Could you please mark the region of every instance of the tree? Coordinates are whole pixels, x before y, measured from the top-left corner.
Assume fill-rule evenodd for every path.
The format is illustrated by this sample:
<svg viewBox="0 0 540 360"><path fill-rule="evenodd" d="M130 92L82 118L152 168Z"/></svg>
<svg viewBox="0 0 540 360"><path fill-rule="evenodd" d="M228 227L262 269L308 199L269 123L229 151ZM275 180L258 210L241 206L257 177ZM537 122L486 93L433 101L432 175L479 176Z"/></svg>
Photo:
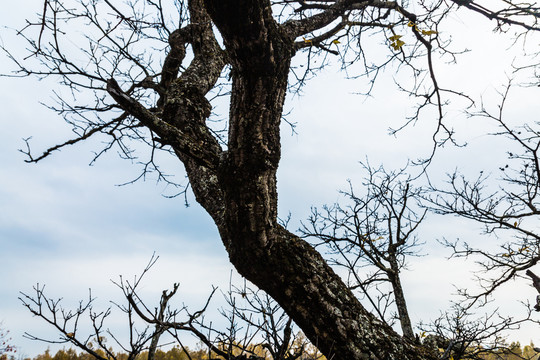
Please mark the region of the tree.
<svg viewBox="0 0 540 360"><path fill-rule="evenodd" d="M510 83L501 94L501 100L497 114L493 114L483 107L477 115L484 117L494 122L499 130L493 136L509 139L506 163L499 165L500 177L499 189L495 189L487 184L487 177L482 170L477 178L471 181L456 171L449 176L446 188L432 188L431 195L427 198L432 210L439 213L456 215L476 222L482 225L485 234L499 236L505 235L511 239L501 244L498 250L483 249L466 242L445 242L455 257L475 257L480 265L478 280L481 290L477 293L472 293L464 289L460 293L472 304L482 302L497 289L523 271L532 279L531 283L540 293L538 277L529 269L537 264L539 260L540 234L536 225L540 217L540 160L538 152L540 148L539 123L534 121L515 127L510 126L504 119L505 104L510 90ZM536 299L536 311L540 310Z"/></svg>
<svg viewBox="0 0 540 360"><path fill-rule="evenodd" d="M34 286L34 293L30 295L23 293L20 299L30 312L53 326L60 335L58 339L38 337L27 332L24 337L52 344L70 344L82 350L93 359L102 360L125 360L145 358L149 360L160 360L165 356L160 347L174 344L178 356L183 354L190 358L190 351L180 338L182 333L189 333L199 340L201 346L195 353L199 358L229 360L320 360L323 355L306 340L280 306L267 295L245 286L238 288L231 285L229 291L225 294L227 306L220 311L226 320L224 328L217 328L204 320L204 314L215 292L215 288L203 308L191 313L186 306L176 308L170 304L180 285L174 283L172 291L163 291L158 307L152 308L143 301L137 291L145 275L159 258L154 255L141 275L131 282L121 278L115 283L123 293L126 304L114 303L125 314L128 321L128 336L111 332L106 325L114 309L110 308L104 311L94 310L94 298L90 295L88 300L79 302L79 306L75 309L64 308L61 299L53 299L47 297L43 286ZM73 348L66 351L58 351L53 360L71 359L77 355ZM123 352L117 353L106 343L109 337ZM163 336L168 336L167 341L163 341ZM241 300L245 305L238 305ZM128 341L122 340L124 336Z"/></svg>
<svg viewBox="0 0 540 360"><path fill-rule="evenodd" d="M419 14L409 11L406 2L337 0L324 1L216 0L175 1L175 14L160 1L134 1L121 6L108 0L69 1L45 0L41 18L28 24L21 34L26 40L37 63L29 64L16 58L20 75L55 76L74 93L82 91L92 96L87 99L59 97L59 106L53 106L72 125L77 136L35 157L28 146L28 162L36 162L65 146L77 143L97 134L110 135L110 141L97 156L117 145L125 157L132 158L129 140L143 141L152 149L145 170L158 169L154 162L155 151L163 150L172 153L183 163L196 200L214 220L231 261L240 273L275 299L328 358L351 359L377 358L434 359L436 354L417 345L412 339L404 338L365 309L347 286L312 246L280 225L277 216L276 173L281 155L279 126L283 116L283 103L289 86L301 86L317 69L310 64L313 56L324 59L331 54L338 54L331 46L345 42L340 54L344 65L363 62L366 49L355 40L372 33L389 44L387 59L364 68L366 74L375 76L385 65L397 62L410 70L415 83L403 89L421 98L415 118L428 106L436 106L438 126L434 147L452 139L452 132L443 121L444 96L458 93L439 87L431 58L438 52L451 54L438 34L437 25L459 5L493 19L501 29L513 25L528 31L537 31L538 8L533 4L500 1L494 11L470 1L419 1ZM226 135L211 125L212 98L230 92L230 104ZM84 24L86 28L81 48L76 50L64 41L73 28ZM290 66L293 56L305 56L303 72ZM409 46L399 36L407 30L417 41ZM160 49L156 57L147 49ZM418 59L425 59L423 66L418 65ZM291 73L297 81L289 82Z"/></svg>
<svg viewBox="0 0 540 360"><path fill-rule="evenodd" d="M344 193L351 201L351 205L344 207L341 203L330 207L325 207L322 212L314 208L308 225L303 228L304 235L321 240L336 257L332 259L335 264L346 269L349 274L349 288L359 290L360 295L368 298L380 320L390 325L399 320L403 336L414 340L414 333L401 280L401 272L405 265L407 256L417 255L419 242L414 232L423 220L427 211L413 208L418 206L418 201L422 190L411 185L412 180L403 170L396 172L387 172L384 168L374 169L368 165L364 165L367 175L363 185L365 196L361 197L356 194L352 186L349 191ZM395 304L395 314L388 314L392 304ZM391 290L381 287L390 283Z"/></svg>
<svg viewBox="0 0 540 360"><path fill-rule="evenodd" d="M463 300L455 307L462 315L458 317L464 318L474 306L482 307L490 302L495 291L516 277L526 275L534 288L540 293L540 278L530 269L539 262L540 235L537 225L539 218L540 165L538 152L540 148L539 121L530 121L513 127L504 119L505 107L511 88L510 82L501 94L501 101L495 114L482 107L479 112L470 115L484 117L495 123L499 129L492 136L511 140L504 145L507 150L507 158L499 167L500 175L498 188L488 181L488 176L482 169L476 179L471 180L456 170L448 176L446 187L433 187L425 198L427 206L435 212L446 215L452 214L481 224L485 235L505 240L495 249L484 247L477 243L470 243L466 241L443 241L451 251L452 257L474 259L479 268L475 276L479 287L477 291L464 288L457 289ZM507 323L510 327L516 325L515 320L508 318L489 321L492 325L491 332ZM540 311L540 296L536 296L532 307L530 299L521 300L527 306L529 318L533 310ZM499 346L497 341L491 346L494 350ZM462 328L468 328L463 320ZM484 347L480 352L486 352Z"/></svg>
<svg viewBox="0 0 540 360"><path fill-rule="evenodd" d="M0 324L0 356L7 354L16 352L16 348L11 344L11 337L9 337L9 330L7 330L3 328L1 322Z"/></svg>
<svg viewBox="0 0 540 360"><path fill-rule="evenodd" d="M342 200L330 207L326 205L322 210L312 209L312 215L302 231L307 237L316 239L318 246L325 247L332 257L328 260L340 268L345 268L347 272L347 285L361 298L365 298L380 320L392 326L398 321L404 337L415 338L406 299L407 289L403 289L401 277L406 270L411 257L423 255L422 245L416 232L421 223L425 220L428 210L421 200L429 194L428 188L416 186L418 179L413 179L404 169L394 172L388 172L382 167L374 169L368 164L363 166L367 175L362 182L362 195L356 192L351 184L349 190L343 193L348 201ZM416 341L441 352L442 358L463 359L482 359L487 355L507 349L506 334L526 322L535 322L530 307L522 317L515 314L503 315L500 311L488 309L488 302L479 303L473 308L467 299L459 298L451 303L451 308L441 313L439 317L429 322L421 321L416 327L421 331L416 336ZM534 279L534 275L529 269L526 273Z"/></svg>

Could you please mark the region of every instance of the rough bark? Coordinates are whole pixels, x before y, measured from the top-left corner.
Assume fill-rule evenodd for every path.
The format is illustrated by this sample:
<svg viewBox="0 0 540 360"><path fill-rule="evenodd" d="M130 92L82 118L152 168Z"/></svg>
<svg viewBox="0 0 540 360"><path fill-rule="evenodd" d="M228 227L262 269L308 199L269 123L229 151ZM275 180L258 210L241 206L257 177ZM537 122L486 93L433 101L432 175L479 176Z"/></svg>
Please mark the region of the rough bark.
<svg viewBox="0 0 540 360"><path fill-rule="evenodd" d="M395 302L396 302L396 307L398 311L398 316L402 330L403 336L409 339L414 339L414 335L410 318L400 278L399 273L393 272L390 276L390 281L393 289ZM394 268L394 264L392 264L392 271Z"/></svg>
<svg viewBox="0 0 540 360"><path fill-rule="evenodd" d="M532 278L533 285L540 294L540 277L535 274L530 270L527 270L525 274ZM534 307L536 311L540 311L540 295L538 295L536 299L536 303Z"/></svg>
<svg viewBox="0 0 540 360"><path fill-rule="evenodd" d="M365 310L357 299L316 250L303 240L278 225L276 174L281 154L279 129L286 92L290 63L295 50L294 41L299 34L290 29L302 29L302 26L281 26L274 21L269 0L243 0L239 1L205 0L190 0L191 23L189 29L181 29L170 36L171 50L164 64L165 70L159 86L162 92L158 105L161 113L155 114L145 109L123 92L112 78L107 89L119 105L158 135L161 142L171 145L186 168L196 199L214 219L232 263L242 275L267 292L283 307L316 346L330 359L435 359L435 355L400 336ZM211 108L205 96L217 80L227 60L231 66L232 88L229 121L228 149L224 152L205 124ZM185 53L185 43L191 43L195 57L179 78L173 79ZM220 49L211 29L212 22L217 26L225 44L226 54Z"/></svg>
<svg viewBox="0 0 540 360"><path fill-rule="evenodd" d="M338 54L328 46L339 43L339 39L348 39L348 47L364 33L353 29L386 29L397 35L392 28L408 23L420 46L426 50L429 75L433 86L424 93L424 83L420 80L409 93L427 99L418 110L435 101L439 111L436 139L443 130L448 134L440 144L452 139L452 132L443 124L441 92L433 71L432 56L433 44L442 44L431 31L419 31L418 18L395 1L352 0L272 1L277 6L284 5L278 19L291 10L290 19L279 25L274 19L270 0L179 0L178 29L174 30L160 1L146 3L157 11L159 19L152 20L137 1L127 2L122 9L114 1L91 1L73 0L73 5L52 0L44 0L43 12L39 23L30 22L19 32L42 67L33 70L7 52L17 65L17 75L55 76L74 93L81 90L94 92L95 99L88 104L73 104L61 98L59 111L73 127L76 137L46 150L41 156L33 158L28 147L28 162L37 162L58 150L100 133L109 135L112 139L96 158L118 143L127 158L133 158L123 141L140 140L153 145L159 143L170 146L185 166L196 199L213 218L232 262L241 274L275 298L314 343L330 359L434 359L435 355L411 343L413 336L398 275L395 247L392 251L391 279L405 337L401 337L366 311L321 256L306 242L278 225L276 175L281 155L279 130L291 61L296 50L307 48ZM230 65L232 82L227 150L222 148L207 124L212 108L207 96L216 85L226 65ZM471 3L468 8L496 21L498 25L518 25L529 30L538 30L537 17L529 4L495 12ZM76 20L89 27L88 45L81 47L82 61L61 45L73 27L63 25ZM162 50L165 34L169 34L167 53L160 70L154 57L145 53L146 40L156 40ZM436 25L448 12L439 8L430 14L428 6L421 22ZM416 49L408 56L402 50L399 58L417 74L422 73L410 63L417 55ZM114 119L88 118L87 111L103 114L114 112ZM364 46L360 44L357 50L352 50L357 59L365 59ZM384 69L386 62L365 69L369 73ZM492 224L492 217L481 216L480 222ZM220 32L219 42L214 35L214 24ZM189 65L185 67L187 52L192 56ZM101 95L105 89L114 101ZM533 24L518 20L526 16ZM512 224L506 223L508 229L517 229ZM141 127L150 129L151 139L147 133ZM190 16L184 13L186 3Z"/></svg>
<svg viewBox="0 0 540 360"><path fill-rule="evenodd" d="M280 303L311 340L328 358L349 359L419 359L431 356L402 338L367 312L320 255L307 243L279 226L277 222L277 204L276 173L280 158L280 137L279 128L286 91L290 61L294 53L294 35L286 32L273 20L269 1L218 1L206 0L205 4L224 41L232 69L232 90L229 123L229 142L227 152L221 157L218 178L223 196L223 217L217 224L231 261L242 275L266 291ZM204 197L203 203L217 200ZM220 218L221 214L213 214L214 219ZM190 176L192 183L199 180Z"/></svg>

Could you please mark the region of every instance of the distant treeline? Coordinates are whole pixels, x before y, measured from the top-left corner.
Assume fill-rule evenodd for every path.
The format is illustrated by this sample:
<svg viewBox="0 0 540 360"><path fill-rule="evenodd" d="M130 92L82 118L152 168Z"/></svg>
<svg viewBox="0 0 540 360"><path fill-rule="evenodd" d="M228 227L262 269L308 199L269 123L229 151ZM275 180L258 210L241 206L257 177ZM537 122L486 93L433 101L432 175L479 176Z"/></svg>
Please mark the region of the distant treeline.
<svg viewBox="0 0 540 360"><path fill-rule="evenodd" d="M201 347L197 349L191 349L187 347L182 348L177 346L165 351L160 349L156 350L154 360L199 360L220 359L223 358ZM53 355L48 348L45 352L32 358L28 357L0 355L0 360L97 360L94 356L88 353L70 348L59 350ZM295 360L326 360L313 346L307 346L304 353L300 356ZM254 346L251 350L257 357L271 359L270 355L266 351L258 346ZM116 360L128 360L129 357L127 353L117 352L112 352ZM148 360L148 352L145 351L136 356L134 360ZM94 351L101 357L113 359L112 357L107 355L101 348ZM248 354L245 359L250 359Z"/></svg>
<svg viewBox="0 0 540 360"><path fill-rule="evenodd" d="M196 350L192 350L188 348L182 349L178 347L174 347L167 351L157 350L155 354L155 360L205 360L209 359L207 351L202 349ZM85 352L77 352L74 348L58 350L53 356L48 348L43 354L38 355L33 358L24 358L21 360L95 360L96 358L92 355ZM128 353L114 353L117 360L128 360ZM134 359L137 360L146 360L148 356L148 352L143 352ZM13 356L2 355L4 356L0 356L0 360L13 360L18 359ZM99 349L95 351L97 353L107 359L107 356L103 350Z"/></svg>
<svg viewBox="0 0 540 360"><path fill-rule="evenodd" d="M464 357L463 360L467 359L486 360L540 360L540 353L536 351L533 343L522 347L519 342L513 342L507 347L494 350L489 350L484 353L475 351L474 357ZM87 353L81 352L77 352L74 348L58 350L53 356L49 349L33 358L16 356L6 354L0 355L0 360L95 360L95 357ZM201 349L194 350L187 348L174 347L166 351L157 349L155 356L155 360L202 360L215 359L220 358L213 354L209 354L207 350ZM128 354L124 353L114 353L117 360L128 360ZM148 352L141 352L134 360L147 360L148 356ZM107 356L103 350L95 350L99 355L107 359ZM313 359L307 352L305 357L301 355L297 360L308 359ZM326 359L321 356L317 359ZM263 355L259 353L258 356Z"/></svg>
<svg viewBox="0 0 540 360"><path fill-rule="evenodd" d="M517 360L521 359L534 360L540 360L540 353L535 350L535 346L532 342L528 345L521 347L520 342L512 342L508 347L495 350L489 352L485 354L480 355L481 359L490 360Z"/></svg>

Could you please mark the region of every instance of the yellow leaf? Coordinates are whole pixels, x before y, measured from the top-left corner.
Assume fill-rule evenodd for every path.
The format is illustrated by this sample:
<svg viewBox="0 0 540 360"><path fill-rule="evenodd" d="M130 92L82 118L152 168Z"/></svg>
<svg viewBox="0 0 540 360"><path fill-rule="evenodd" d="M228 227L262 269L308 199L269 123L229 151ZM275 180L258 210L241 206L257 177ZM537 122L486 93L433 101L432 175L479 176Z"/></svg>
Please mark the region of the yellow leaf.
<svg viewBox="0 0 540 360"><path fill-rule="evenodd" d="M401 47L406 43L400 40L396 40L398 41L393 42L391 45L394 50L396 50L396 51L401 49Z"/></svg>
<svg viewBox="0 0 540 360"><path fill-rule="evenodd" d="M437 34L437 31L433 30L423 30L421 31L423 35L427 36Z"/></svg>
<svg viewBox="0 0 540 360"><path fill-rule="evenodd" d="M399 35L395 34L397 35L394 35L390 37L389 36L389 40L394 41L398 40L403 36Z"/></svg>
<svg viewBox="0 0 540 360"><path fill-rule="evenodd" d="M407 25L408 27L412 27L415 26L415 23L411 21L409 21Z"/></svg>
<svg viewBox="0 0 540 360"><path fill-rule="evenodd" d="M340 41L336 39L331 42L334 44L340 44Z"/></svg>
<svg viewBox="0 0 540 360"><path fill-rule="evenodd" d="M515 222L514 223L514 227L517 227L518 225L517 221Z"/></svg>
<svg viewBox="0 0 540 360"><path fill-rule="evenodd" d="M74 337L74 333L72 332L68 333L65 335L69 338L73 338Z"/></svg>

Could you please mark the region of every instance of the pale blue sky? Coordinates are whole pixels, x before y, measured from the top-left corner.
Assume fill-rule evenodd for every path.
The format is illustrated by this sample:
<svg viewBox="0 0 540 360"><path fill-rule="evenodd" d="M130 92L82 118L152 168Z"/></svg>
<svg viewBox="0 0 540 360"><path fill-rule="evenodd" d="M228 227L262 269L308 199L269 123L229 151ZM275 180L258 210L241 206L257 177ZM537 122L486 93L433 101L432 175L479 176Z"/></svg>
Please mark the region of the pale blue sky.
<svg viewBox="0 0 540 360"><path fill-rule="evenodd" d="M161 257L144 288L148 295L156 297L175 282L181 282L181 299L194 307L201 304L213 285L227 286L231 267L212 221L191 198L191 207L185 208L182 198L168 199L161 196L167 189L151 180L123 187L114 186L137 177L138 168L110 153L91 167L92 151L99 144L97 140L67 148L39 164L25 164L23 155L16 150L24 146L22 138L33 136L34 149L43 149L70 136L70 130L58 116L38 104L50 100L54 81L0 78L0 164L0 265L0 320L12 333L13 341L23 354L33 356L45 349L46 345L23 340L22 333L26 331L54 338L55 334L24 310L17 299L19 291L29 292L35 283L46 284L50 297L64 297L69 304L85 297L90 286L102 307L108 307L108 299L118 299L119 293L109 280L124 275L129 277L139 273L154 251ZM298 135L289 136L290 132L285 126L283 133L283 157L279 173L279 203L282 216L291 211L296 224L307 217L310 207L337 201L339 189L346 188L346 180L360 181L362 174L358 162L368 156L372 164L384 163L388 169L403 166L408 157L424 156L430 148L430 133L434 125L429 118L414 128L406 129L397 139L387 135L387 127L399 125L410 108L411 100L394 89L391 72L385 75L375 89L373 98L366 99L354 94L362 80L348 81L334 67L309 84L302 98L289 98L286 110L293 110L288 119L298 123ZM435 316L446 306L452 283L469 276L463 264L445 262L433 240L439 237L476 236L477 228L451 218L435 218L422 230L430 252L439 254L411 260L411 272L404 275L405 287L414 321ZM503 84L510 57L491 35L490 25L475 17L475 26L456 18L454 23L455 41L475 50L472 54L464 55L458 66L449 67L439 63L442 84L467 88L474 96L483 95L493 100L494 89ZM493 159L504 154L504 149L482 135L485 124L463 117L459 107L449 108L449 117L460 131L457 137L471 141L471 148L444 150L435 169L450 171L457 166L473 172L484 167L494 166ZM8 2L0 15L0 24L19 28L26 18L41 10L40 0L25 0L17 4ZM517 118L538 113L538 91L532 89L508 114ZM533 298L535 291L522 282L514 285L518 290L500 296L501 308L512 308L523 290ZM22 45L7 30L1 29L1 41L19 49ZM168 159L166 166L182 178L181 163ZM530 330L519 335L524 344L531 339L540 344L540 339ZM10 69L9 61L0 55L0 70ZM484 36L472 38L466 34L477 32L482 27ZM123 325L114 323L111 327L120 331Z"/></svg>

